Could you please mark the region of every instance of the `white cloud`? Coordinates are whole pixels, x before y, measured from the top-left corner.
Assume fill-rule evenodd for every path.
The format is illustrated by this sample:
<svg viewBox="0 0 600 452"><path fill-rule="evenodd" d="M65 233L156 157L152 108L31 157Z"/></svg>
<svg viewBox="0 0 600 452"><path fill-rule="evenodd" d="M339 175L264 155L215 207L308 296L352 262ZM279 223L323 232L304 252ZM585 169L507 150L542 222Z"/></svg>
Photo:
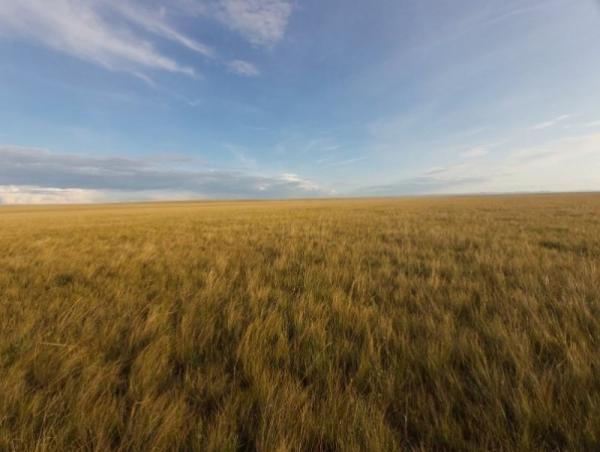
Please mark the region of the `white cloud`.
<svg viewBox="0 0 600 452"><path fill-rule="evenodd" d="M558 117L551 120L550 120L536 124L530 127L530 130L541 130L552 127L558 124L571 117L571 115L563 115Z"/></svg>
<svg viewBox="0 0 600 452"><path fill-rule="evenodd" d="M190 49L207 57L211 57L215 56L215 52L211 47L196 40L192 39L176 30L165 21L166 11L164 7L159 9L158 14L149 9L147 9L139 4L135 4L130 1L122 0L106 0L105 3L121 14L131 22L141 26L147 31L156 34L180 44Z"/></svg>
<svg viewBox="0 0 600 452"><path fill-rule="evenodd" d="M239 33L255 45L272 46L283 38L293 8L291 3L287 0L218 0L214 5L214 15L229 28Z"/></svg>
<svg viewBox="0 0 600 452"><path fill-rule="evenodd" d="M0 25L3 34L18 36L112 70L125 71L148 78L140 71L154 69L193 76L196 72L191 68L183 65L157 51L150 43L134 33L131 27L119 27L108 22L103 13L110 4L92 0L54 0L50 3L45 0L2 0L0 4ZM137 11L124 8L130 20L135 16L137 24L144 24L146 29L186 44L189 47L196 47L198 51L209 52L198 44L186 38L142 12L137 16Z"/></svg>
<svg viewBox="0 0 600 452"><path fill-rule="evenodd" d="M148 71L157 70L193 76L197 75L195 69L160 51L150 38L159 38L172 41L207 58L217 58L228 70L243 76L257 76L261 73L254 64L240 59L234 59L228 62L220 59L215 49L179 31L168 19L202 16L221 23L234 32L241 34L254 45L271 46L283 38L292 8L290 0L209 0L201 2L197 0L175 0L168 2L161 0L54 0L50 3L46 0L0 0L0 37L27 40L114 71L129 72L153 84Z"/></svg>
<svg viewBox="0 0 600 452"><path fill-rule="evenodd" d="M307 179L302 178L296 174L290 173L283 173L277 178L280 180L287 183L291 183L296 184L302 189L308 192L315 191L319 191L323 189L320 186L314 182Z"/></svg>
<svg viewBox="0 0 600 452"><path fill-rule="evenodd" d="M32 186L0 186L0 204L67 204L100 202L104 198L100 192L93 190L51 188L47 188Z"/></svg>
<svg viewBox="0 0 600 452"><path fill-rule="evenodd" d="M206 197L192 191L164 190L140 190L136 191L118 190L103 190L71 189L31 186L0 186L0 205L64 204L81 204L146 201L180 201L206 199Z"/></svg>
<svg viewBox="0 0 600 452"><path fill-rule="evenodd" d="M593 121L586 124L585 126L591 128L600 127L600 120L596 120L598 121Z"/></svg>
<svg viewBox="0 0 600 452"><path fill-rule="evenodd" d="M284 36L293 9L292 0L172 0L171 4L176 6L180 11L189 16L203 16L216 19L229 29L241 35L254 45L270 47L280 41Z"/></svg>
<svg viewBox="0 0 600 452"><path fill-rule="evenodd" d="M252 77L260 75L260 72L257 67L253 64L249 62L241 60L234 60L227 63L227 65L230 71L239 75L248 77Z"/></svg>

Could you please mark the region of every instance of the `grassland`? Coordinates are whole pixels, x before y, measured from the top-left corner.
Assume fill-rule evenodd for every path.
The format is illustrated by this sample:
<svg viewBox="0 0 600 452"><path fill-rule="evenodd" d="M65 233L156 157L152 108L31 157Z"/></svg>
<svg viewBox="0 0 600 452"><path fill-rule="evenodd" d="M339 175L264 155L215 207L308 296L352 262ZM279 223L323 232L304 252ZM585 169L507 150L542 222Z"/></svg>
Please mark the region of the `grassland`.
<svg viewBox="0 0 600 452"><path fill-rule="evenodd" d="M189 203L62 207L0 207L0 450L206 450L210 451L551 450L598 450L600 446L600 196L592 195L218 203Z"/></svg>

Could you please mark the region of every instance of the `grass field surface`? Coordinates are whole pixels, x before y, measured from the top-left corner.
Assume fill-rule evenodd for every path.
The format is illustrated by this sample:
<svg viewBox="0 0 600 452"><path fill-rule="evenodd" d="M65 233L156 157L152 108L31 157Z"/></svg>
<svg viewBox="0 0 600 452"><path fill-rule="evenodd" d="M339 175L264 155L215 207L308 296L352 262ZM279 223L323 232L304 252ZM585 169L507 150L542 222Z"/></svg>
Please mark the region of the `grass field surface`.
<svg viewBox="0 0 600 452"><path fill-rule="evenodd" d="M459 450L598 450L600 446L600 194L265 202L210 202L88 206L1 207L0 216L0 450L51 451L89 450L328 451Z"/></svg>

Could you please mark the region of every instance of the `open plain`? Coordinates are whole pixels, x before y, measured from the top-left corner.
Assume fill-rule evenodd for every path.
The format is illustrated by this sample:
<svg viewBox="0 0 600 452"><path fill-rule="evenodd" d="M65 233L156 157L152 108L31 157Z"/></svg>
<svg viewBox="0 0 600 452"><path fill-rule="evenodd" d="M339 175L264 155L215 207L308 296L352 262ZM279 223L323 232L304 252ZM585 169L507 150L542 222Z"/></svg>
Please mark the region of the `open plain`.
<svg viewBox="0 0 600 452"><path fill-rule="evenodd" d="M598 450L600 446L600 194L289 201L205 202L86 206L1 207L0 219L0 450L220 450L299 451L469 450Z"/></svg>

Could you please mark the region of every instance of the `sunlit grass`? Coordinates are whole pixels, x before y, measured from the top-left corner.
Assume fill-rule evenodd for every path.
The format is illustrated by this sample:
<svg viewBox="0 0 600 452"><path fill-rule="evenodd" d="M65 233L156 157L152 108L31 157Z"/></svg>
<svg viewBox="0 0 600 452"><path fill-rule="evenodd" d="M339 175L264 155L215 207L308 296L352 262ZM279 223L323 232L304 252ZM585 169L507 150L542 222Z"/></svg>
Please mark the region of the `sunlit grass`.
<svg viewBox="0 0 600 452"><path fill-rule="evenodd" d="M0 216L0 450L194 450L329 451L421 449L426 450L591 450L600 448L600 195L439 198L374 200L157 204L63 207L2 207Z"/></svg>

